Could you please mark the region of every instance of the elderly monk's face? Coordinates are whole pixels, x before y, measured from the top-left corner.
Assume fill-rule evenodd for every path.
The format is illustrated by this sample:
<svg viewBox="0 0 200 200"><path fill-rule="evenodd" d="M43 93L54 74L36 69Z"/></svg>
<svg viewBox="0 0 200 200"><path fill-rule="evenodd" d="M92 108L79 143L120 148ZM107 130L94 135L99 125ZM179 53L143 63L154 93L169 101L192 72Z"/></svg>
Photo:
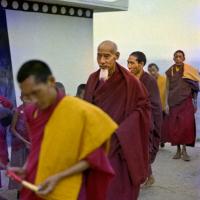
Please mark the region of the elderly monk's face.
<svg viewBox="0 0 200 200"><path fill-rule="evenodd" d="M127 59L128 68L131 73L136 76L141 73L141 72L143 69L143 65L137 61L137 57L133 56L129 56L128 61Z"/></svg>
<svg viewBox="0 0 200 200"><path fill-rule="evenodd" d="M176 65L182 65L185 59L184 55L180 52L177 52L174 56L174 58L173 59Z"/></svg>
<svg viewBox="0 0 200 200"><path fill-rule="evenodd" d="M45 109L51 105L52 101L52 95L54 94L53 91L55 91L55 82L53 77L50 77L49 80L48 79L46 83L36 81L34 76L30 76L21 83L20 84L21 91L23 95L23 97L27 99L30 102L36 104L36 106L40 109Z"/></svg>
<svg viewBox="0 0 200 200"><path fill-rule="evenodd" d="M119 55L119 53L113 50L112 46L108 44L104 44L104 45L99 46L97 52L97 60L98 64L101 69L108 69L109 75L110 76L115 71L116 61L118 59Z"/></svg>
<svg viewBox="0 0 200 200"><path fill-rule="evenodd" d="M158 77L158 72L157 68L153 65L152 66L148 68L148 72L155 78L157 79Z"/></svg>

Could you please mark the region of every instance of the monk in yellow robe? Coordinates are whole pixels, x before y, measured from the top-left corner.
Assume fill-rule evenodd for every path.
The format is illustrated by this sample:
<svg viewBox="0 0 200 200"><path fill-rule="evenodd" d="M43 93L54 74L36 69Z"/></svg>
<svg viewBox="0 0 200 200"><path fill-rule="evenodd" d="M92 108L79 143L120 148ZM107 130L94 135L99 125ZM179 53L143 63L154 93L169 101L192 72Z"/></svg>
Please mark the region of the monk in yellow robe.
<svg viewBox="0 0 200 200"><path fill-rule="evenodd" d="M94 200L92 199L104 200L109 182L114 173L105 153L106 145L107 142L117 127L116 123L106 114L98 108L76 97L64 96L64 93L55 88L55 80L47 64L38 60L31 60L22 65L17 75L17 79L23 95L32 102L25 110L27 122L30 130L31 146L30 153L27 162L23 168L10 168L16 173L21 176L27 181L39 186L39 191L35 193L25 188L21 189L20 200L40 200L44 199L49 200Z"/></svg>
<svg viewBox="0 0 200 200"><path fill-rule="evenodd" d="M161 102L163 115L163 120L161 133L161 137L160 144L161 142L161 147L164 147L165 143L168 142L168 138L167 133L165 129L165 121L166 115L165 111L166 103L166 76L161 75L159 72L159 68L156 63L152 63L148 65L148 72L156 79L160 95Z"/></svg>

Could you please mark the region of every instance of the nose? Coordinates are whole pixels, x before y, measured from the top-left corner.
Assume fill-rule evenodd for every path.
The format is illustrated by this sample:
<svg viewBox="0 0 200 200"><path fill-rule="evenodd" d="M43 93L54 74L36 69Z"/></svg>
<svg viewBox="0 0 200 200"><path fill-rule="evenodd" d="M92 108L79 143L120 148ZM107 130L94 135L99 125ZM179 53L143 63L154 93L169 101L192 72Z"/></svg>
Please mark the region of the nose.
<svg viewBox="0 0 200 200"><path fill-rule="evenodd" d="M101 56L99 59L99 63L101 64L105 64L105 60L104 56Z"/></svg>

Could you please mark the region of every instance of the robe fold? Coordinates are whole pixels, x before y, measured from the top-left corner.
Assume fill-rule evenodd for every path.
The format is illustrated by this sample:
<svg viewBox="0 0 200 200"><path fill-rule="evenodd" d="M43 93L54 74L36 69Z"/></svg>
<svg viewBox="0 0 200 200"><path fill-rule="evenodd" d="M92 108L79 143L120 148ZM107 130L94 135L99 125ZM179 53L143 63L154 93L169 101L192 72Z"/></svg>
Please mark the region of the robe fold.
<svg viewBox="0 0 200 200"><path fill-rule="evenodd" d="M166 122L167 120L165 111L166 107L166 76L163 76L159 74L157 78L157 82L159 90L160 96L162 107L163 115L162 117L163 121L162 119L161 135L160 143L164 143L169 142L169 138L168 133L166 130L166 126L167 122Z"/></svg>
<svg viewBox="0 0 200 200"><path fill-rule="evenodd" d="M189 97L179 105L170 108L170 111L169 122L168 122L170 126L169 127L169 139L172 145L186 144L187 145L194 146L196 137L195 122L194 112L194 108L192 103L192 99L193 98Z"/></svg>
<svg viewBox="0 0 200 200"><path fill-rule="evenodd" d="M86 102L73 97L64 97L60 102L55 109L53 113L45 127L44 136L40 152L38 168L35 183L39 184L46 180L50 175L55 174L66 169L79 161L86 158L88 155L101 146L108 140L109 140L113 132L116 130L117 126L106 113L103 112L98 108ZM65 179L61 180L55 188L45 199L50 200L72 200L77 199L81 187L82 173L74 175ZM49 147L54 144L54 151L49 154ZM100 126L99 124L100 120L104 122ZM61 153L65 151L65 156ZM59 161L56 165L53 164Z"/></svg>
<svg viewBox="0 0 200 200"><path fill-rule="evenodd" d="M104 84L100 84L99 77L100 70L91 74L87 82L87 84L84 98L88 101L98 106L111 116L113 120L118 123L119 127L112 137L109 155L109 158L115 171L116 175L112 181L108 192L107 199L112 200L135 200L138 196L140 184L144 182L148 173L148 145L149 141L150 119L151 119L150 112L150 104L147 92L143 85L127 71L127 70L116 63L116 69L114 73Z"/></svg>
<svg viewBox="0 0 200 200"><path fill-rule="evenodd" d="M150 75L146 72L143 72L143 73L140 78L140 80L144 85L146 88L149 94L151 104L152 116L152 125L149 139L150 139L149 143L150 145L149 149L150 153L150 163L153 163L156 157L156 155L159 149L159 147L161 136L162 117L162 110L160 96L158 86L156 80Z"/></svg>
<svg viewBox="0 0 200 200"><path fill-rule="evenodd" d="M166 106L166 78L165 76L161 76L159 73L157 80L156 78L157 82L160 95L161 102L162 106L162 110L164 111Z"/></svg>

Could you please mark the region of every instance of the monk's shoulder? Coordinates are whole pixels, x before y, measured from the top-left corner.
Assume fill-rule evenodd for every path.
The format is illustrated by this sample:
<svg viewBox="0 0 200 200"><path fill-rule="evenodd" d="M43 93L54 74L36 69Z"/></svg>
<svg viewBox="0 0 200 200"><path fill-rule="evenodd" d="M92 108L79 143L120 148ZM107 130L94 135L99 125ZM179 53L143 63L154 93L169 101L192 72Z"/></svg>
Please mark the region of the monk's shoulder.
<svg viewBox="0 0 200 200"><path fill-rule="evenodd" d="M135 85L140 84L140 82L138 78L137 78L133 75L125 68L121 66L118 66L118 68L121 72L122 73L125 80L128 81L129 84L133 83L131 84Z"/></svg>
<svg viewBox="0 0 200 200"><path fill-rule="evenodd" d="M88 81L93 80L99 77L99 74L100 70L98 70L94 72L89 75Z"/></svg>
<svg viewBox="0 0 200 200"><path fill-rule="evenodd" d="M152 76L146 72L144 72L144 75L146 79L148 82L148 83L155 84L156 83L156 79Z"/></svg>
<svg viewBox="0 0 200 200"><path fill-rule="evenodd" d="M79 113L84 113L90 111L88 110L92 111L101 110L98 107L84 100L77 97L71 96L67 96L64 98L63 99L61 103L64 104L60 106L62 106L69 111Z"/></svg>
<svg viewBox="0 0 200 200"><path fill-rule="evenodd" d="M170 66L168 69L168 71L167 69L165 73L167 77L171 75L171 71L174 65Z"/></svg>
<svg viewBox="0 0 200 200"><path fill-rule="evenodd" d="M144 72L143 77L143 79L141 80L145 86L148 91L151 92L158 90L157 82L155 78L146 72Z"/></svg>

